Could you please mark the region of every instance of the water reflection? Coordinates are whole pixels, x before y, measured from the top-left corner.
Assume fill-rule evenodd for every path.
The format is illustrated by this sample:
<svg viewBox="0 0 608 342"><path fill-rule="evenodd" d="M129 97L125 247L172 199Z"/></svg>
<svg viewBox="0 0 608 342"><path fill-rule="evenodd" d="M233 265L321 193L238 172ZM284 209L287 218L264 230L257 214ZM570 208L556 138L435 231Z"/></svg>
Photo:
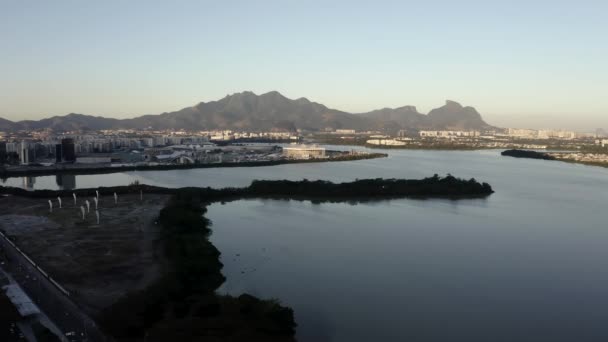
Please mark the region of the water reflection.
<svg viewBox="0 0 608 342"><path fill-rule="evenodd" d="M298 342L406 341L494 341L498 331L504 341L566 342L608 340L604 322L608 314L608 273L606 269L608 230L598 228L605 219L597 210L602 206L594 201L606 198L606 194L593 193L591 185L585 189L590 202L574 201L565 206L555 206L551 201L551 190L559 185L552 183L532 182L524 186L515 184L511 192L503 191L483 200L419 200L405 199L377 202L367 202L352 206L348 203L326 203L318 205L308 201L247 200L211 205L207 214L213 223L212 241L222 253L223 273L228 279L219 291L233 294L248 293L267 298L277 298L295 310ZM545 194L545 200L539 201L530 194ZM543 179L544 174L539 171L534 180Z"/></svg>
<svg viewBox="0 0 608 342"><path fill-rule="evenodd" d="M76 175L70 174L65 174L63 175L56 175L56 182L58 189L63 190L71 190L76 188Z"/></svg>
<svg viewBox="0 0 608 342"><path fill-rule="evenodd" d="M26 189L27 190L33 190L36 182L36 177L26 176L28 177L22 177L22 188Z"/></svg>

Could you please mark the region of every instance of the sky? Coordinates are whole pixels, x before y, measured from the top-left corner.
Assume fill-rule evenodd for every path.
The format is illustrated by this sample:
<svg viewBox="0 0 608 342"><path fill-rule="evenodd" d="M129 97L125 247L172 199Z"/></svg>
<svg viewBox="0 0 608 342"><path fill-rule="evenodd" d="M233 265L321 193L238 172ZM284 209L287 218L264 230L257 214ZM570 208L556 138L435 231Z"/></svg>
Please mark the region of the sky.
<svg viewBox="0 0 608 342"><path fill-rule="evenodd" d="M172 111L247 90L261 93L276 90L291 98L304 97L336 109L352 112L364 112L380 108L414 105L423 113L440 106L448 99L475 107L490 124L506 127L585 129L608 128L608 1L515 0L511 1L380 1L288 1L229 1L164 1L0 0L0 117L12 120L35 119L75 112L121 118Z"/></svg>

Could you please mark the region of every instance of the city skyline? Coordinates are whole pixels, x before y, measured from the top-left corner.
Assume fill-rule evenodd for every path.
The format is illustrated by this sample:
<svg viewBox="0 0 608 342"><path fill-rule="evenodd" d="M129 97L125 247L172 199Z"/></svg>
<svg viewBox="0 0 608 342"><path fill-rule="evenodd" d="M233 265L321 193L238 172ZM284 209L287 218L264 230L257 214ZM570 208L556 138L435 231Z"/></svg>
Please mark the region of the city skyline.
<svg viewBox="0 0 608 342"><path fill-rule="evenodd" d="M490 124L502 127L543 128L587 130L608 126L608 103L602 91L606 89L608 48L600 43L608 28L601 16L604 3L588 1L578 5L541 1L530 4L487 5L473 1L457 4L441 3L441 12L430 5L396 2L349 4L345 2L290 4L269 1L256 5L240 2L239 6L186 1L177 6L152 2L109 2L90 4L66 1L50 3L7 3L0 15L0 33L6 52L0 65L0 117L11 120L38 119L75 112L117 118L126 118L172 111L221 98L228 94L249 90L259 94L276 90L290 98L304 97L342 111L358 113L381 108L415 105L422 114L450 99L476 108Z"/></svg>

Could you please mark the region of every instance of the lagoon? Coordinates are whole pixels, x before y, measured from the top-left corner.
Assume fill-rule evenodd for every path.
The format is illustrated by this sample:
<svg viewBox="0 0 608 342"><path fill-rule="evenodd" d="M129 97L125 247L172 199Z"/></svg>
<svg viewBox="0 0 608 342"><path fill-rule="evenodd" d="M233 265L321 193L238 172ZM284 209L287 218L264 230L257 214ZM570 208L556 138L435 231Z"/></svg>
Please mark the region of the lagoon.
<svg viewBox="0 0 608 342"><path fill-rule="evenodd" d="M608 259L608 169L560 162L502 157L499 151L446 151L388 150L389 158L346 162L284 165L267 167L134 172L100 175L89 175L59 180L62 184L79 188L128 184L134 182L170 187L197 186L246 186L254 179L324 179L336 182L365 178L422 178L436 173L476 179L491 184L496 193L484 199L448 200L426 200L404 199L355 204L341 203L316 204L306 201L243 200L209 206L207 216L213 221L211 241L221 250L227 281L220 290L234 295L246 292L265 298L274 297L295 309L299 341L608 341L608 269L605 264ZM30 188L58 188L56 176L36 178ZM7 179L3 185L22 186L23 179Z"/></svg>

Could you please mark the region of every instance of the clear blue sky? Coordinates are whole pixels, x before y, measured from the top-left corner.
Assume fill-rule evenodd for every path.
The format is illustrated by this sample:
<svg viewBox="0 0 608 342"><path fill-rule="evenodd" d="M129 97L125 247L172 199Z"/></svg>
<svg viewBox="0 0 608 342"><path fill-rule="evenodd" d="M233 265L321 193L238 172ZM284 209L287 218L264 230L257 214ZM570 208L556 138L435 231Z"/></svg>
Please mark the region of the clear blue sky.
<svg viewBox="0 0 608 342"><path fill-rule="evenodd" d="M292 98L305 97L337 109L358 112L384 107L415 105L423 112L442 105L446 98L477 108L491 124L515 127L591 128L608 126L608 1L420 1L108 1L62 1L0 0L0 116L11 120L40 118L74 112L115 117L126 117L175 110L244 90L261 93L275 89Z"/></svg>

